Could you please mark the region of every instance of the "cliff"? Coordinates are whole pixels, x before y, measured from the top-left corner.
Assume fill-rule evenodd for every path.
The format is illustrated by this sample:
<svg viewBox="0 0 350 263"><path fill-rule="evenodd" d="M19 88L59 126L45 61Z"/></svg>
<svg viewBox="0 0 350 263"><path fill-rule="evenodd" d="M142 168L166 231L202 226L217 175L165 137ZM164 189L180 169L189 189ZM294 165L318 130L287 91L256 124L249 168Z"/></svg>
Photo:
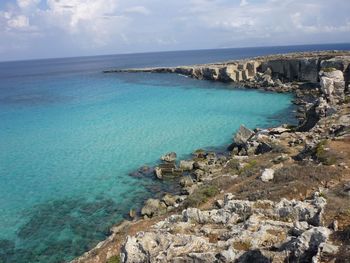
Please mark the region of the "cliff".
<svg viewBox="0 0 350 263"><path fill-rule="evenodd" d="M331 51L326 52L295 53L284 55L275 55L235 61L230 61L219 63L189 66L151 68L135 69L118 69L105 71L105 73L122 72L130 72L134 73L139 72L164 73L175 73L184 75L199 79L212 80L226 82L236 82L248 85L252 85L257 84L263 75L270 75L272 79L266 78L266 84L272 85L276 84L274 80L278 79L284 82L291 82L296 81L298 82L319 83L319 72L323 69L330 68L334 68L343 72L347 86L349 84L350 76L350 52L340 51Z"/></svg>

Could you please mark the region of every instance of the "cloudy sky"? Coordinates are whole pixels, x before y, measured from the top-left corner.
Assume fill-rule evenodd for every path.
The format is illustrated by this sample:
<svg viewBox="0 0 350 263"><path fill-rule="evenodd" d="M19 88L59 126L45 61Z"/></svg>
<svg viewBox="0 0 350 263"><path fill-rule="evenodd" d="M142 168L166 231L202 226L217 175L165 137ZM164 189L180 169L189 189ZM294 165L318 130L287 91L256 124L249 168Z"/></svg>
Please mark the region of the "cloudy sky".
<svg viewBox="0 0 350 263"><path fill-rule="evenodd" d="M107 54L172 50L281 45L296 44L350 42L350 0L345 0L0 0L0 60L27 59L36 58Z"/></svg>

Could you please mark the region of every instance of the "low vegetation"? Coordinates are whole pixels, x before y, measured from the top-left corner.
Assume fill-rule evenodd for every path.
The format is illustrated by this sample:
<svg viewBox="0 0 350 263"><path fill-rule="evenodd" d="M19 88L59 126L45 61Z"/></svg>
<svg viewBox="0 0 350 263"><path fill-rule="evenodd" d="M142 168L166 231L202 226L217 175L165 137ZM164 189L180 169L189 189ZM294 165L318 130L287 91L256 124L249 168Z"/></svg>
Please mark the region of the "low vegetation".
<svg viewBox="0 0 350 263"><path fill-rule="evenodd" d="M202 204L208 201L209 198L213 197L219 193L219 188L215 185L211 185L204 185L200 187L191 195L186 199L185 203L185 207L197 207Z"/></svg>
<svg viewBox="0 0 350 263"><path fill-rule="evenodd" d="M337 162L337 158L335 154L333 153L328 149L327 148L327 142L328 141L324 140L320 142L319 142L316 147L315 150L315 157L317 161L325 165L332 165L336 163Z"/></svg>
<svg viewBox="0 0 350 263"><path fill-rule="evenodd" d="M117 255L115 256L114 256L108 259L107 262L108 263L120 263L121 261L120 257L121 256Z"/></svg>
<svg viewBox="0 0 350 263"><path fill-rule="evenodd" d="M245 166L238 171L238 174L241 176L248 176L246 177L252 176L258 172L260 170L257 164L257 161L255 160L250 160Z"/></svg>

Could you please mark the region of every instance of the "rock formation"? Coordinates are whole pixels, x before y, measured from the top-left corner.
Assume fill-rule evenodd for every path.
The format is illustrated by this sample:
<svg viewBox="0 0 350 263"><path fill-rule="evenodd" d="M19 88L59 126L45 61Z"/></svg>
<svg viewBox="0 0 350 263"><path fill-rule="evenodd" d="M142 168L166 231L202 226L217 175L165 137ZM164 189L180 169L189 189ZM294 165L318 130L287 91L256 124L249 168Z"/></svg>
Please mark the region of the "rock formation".
<svg viewBox="0 0 350 263"><path fill-rule="evenodd" d="M134 69L126 69L107 70L106 73L119 72L142 72L165 73L175 73L188 76L199 79L212 80L226 82L236 82L246 86L270 86L275 86L277 91L290 91L292 87L287 87L282 84L286 83L299 82L318 84L320 79L319 72L323 69L333 68L344 73L345 88L347 91L350 78L350 52L329 51L327 52L295 53L284 55L275 55L250 59L234 61L230 61L223 63L206 64L202 65L156 68Z"/></svg>
<svg viewBox="0 0 350 263"><path fill-rule="evenodd" d="M122 248L121 258L123 262L139 263L144 262L235 262L316 262L324 249L333 249L332 245L327 242L331 230L322 226L322 214L327 201L316 193L313 199L302 202L300 201L282 199L279 203L263 200L254 202L238 200L234 200L232 194L226 194L224 200L216 202L222 207L206 211L195 208L184 209L181 215L173 215L155 225L148 231L138 233L134 236L129 236Z"/></svg>

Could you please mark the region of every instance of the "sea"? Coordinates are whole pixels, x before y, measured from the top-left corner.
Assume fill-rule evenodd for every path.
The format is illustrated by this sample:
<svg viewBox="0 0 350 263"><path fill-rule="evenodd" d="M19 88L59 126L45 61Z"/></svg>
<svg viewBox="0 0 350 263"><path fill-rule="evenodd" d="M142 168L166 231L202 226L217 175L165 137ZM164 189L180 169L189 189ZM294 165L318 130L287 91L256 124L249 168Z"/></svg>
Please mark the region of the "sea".
<svg viewBox="0 0 350 263"><path fill-rule="evenodd" d="M174 74L126 73L104 74L103 70L115 68L130 68L187 65L231 60L280 53L321 50L350 50L350 44L318 45L250 48L186 51L99 56L5 62L0 62L0 262L67 262L84 253L109 235L111 226L126 219L130 209L139 209L147 198L176 190L173 180L158 181L153 175L135 176L140 166L155 166L163 154L172 151L176 152L179 158L188 158L193 151L199 148L223 152L241 123L251 128L276 126L285 123L296 123L295 108L291 102L293 95L242 89L236 85L197 80Z"/></svg>

